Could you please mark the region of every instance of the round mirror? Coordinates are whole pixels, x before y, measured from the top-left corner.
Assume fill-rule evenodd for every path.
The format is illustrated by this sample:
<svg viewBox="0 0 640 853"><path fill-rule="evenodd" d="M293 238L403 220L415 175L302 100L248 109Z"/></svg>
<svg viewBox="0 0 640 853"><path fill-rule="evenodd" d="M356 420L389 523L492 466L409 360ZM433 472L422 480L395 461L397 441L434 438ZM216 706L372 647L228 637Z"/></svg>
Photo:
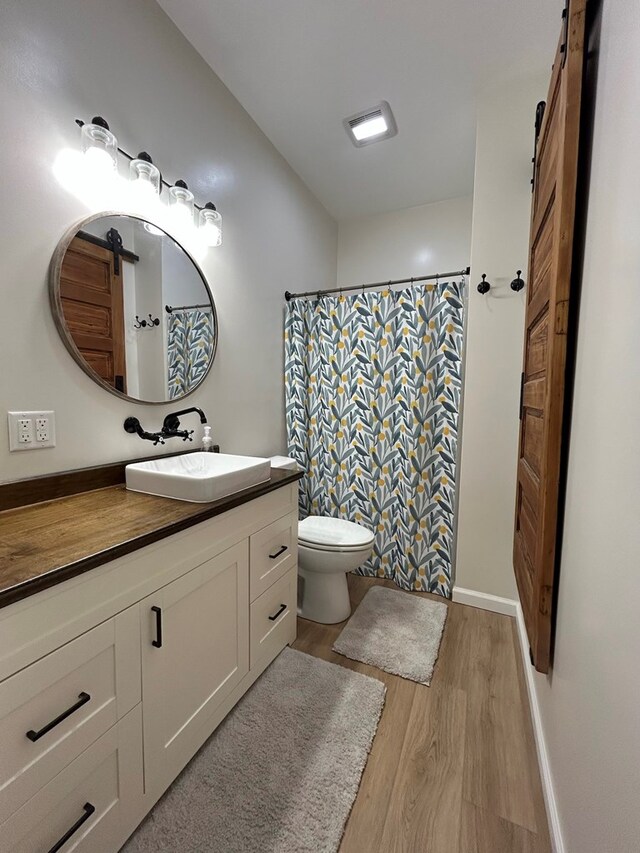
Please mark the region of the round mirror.
<svg viewBox="0 0 640 853"><path fill-rule="evenodd" d="M214 359L217 342L217 320L214 302L201 269L187 251L169 235L155 225L133 216L108 213L88 217L64 236L54 254L50 276L50 295L55 322L66 346L83 370L105 389L123 398L148 403L161 403L186 397L204 380Z"/></svg>

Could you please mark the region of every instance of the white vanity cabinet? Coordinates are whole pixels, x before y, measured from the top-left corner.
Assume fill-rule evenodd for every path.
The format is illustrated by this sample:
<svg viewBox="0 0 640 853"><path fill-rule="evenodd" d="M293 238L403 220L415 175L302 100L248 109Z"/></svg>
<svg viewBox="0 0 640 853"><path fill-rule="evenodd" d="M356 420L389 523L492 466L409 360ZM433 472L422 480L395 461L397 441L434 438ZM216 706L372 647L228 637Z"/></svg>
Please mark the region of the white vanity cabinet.
<svg viewBox="0 0 640 853"><path fill-rule="evenodd" d="M248 546L245 540L204 563L140 602L142 669L142 690L144 705L144 748L147 789L162 792L190 758L200 739L200 731L223 701L228 698L249 671Z"/></svg>
<svg viewBox="0 0 640 853"><path fill-rule="evenodd" d="M297 486L295 481L0 610L0 853L40 853L77 851L116 853L141 820L254 681L283 648L295 639L297 571Z"/></svg>

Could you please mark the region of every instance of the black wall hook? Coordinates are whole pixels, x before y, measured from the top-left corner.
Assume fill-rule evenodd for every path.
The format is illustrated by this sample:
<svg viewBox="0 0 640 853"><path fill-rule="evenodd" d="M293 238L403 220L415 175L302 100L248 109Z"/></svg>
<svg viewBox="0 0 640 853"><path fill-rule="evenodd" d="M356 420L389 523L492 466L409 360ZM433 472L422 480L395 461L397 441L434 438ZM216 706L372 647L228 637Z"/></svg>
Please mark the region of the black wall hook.
<svg viewBox="0 0 640 853"><path fill-rule="evenodd" d="M490 290L491 286L490 283L486 281L486 274L482 274L482 280L477 286L478 292L482 295L486 294Z"/></svg>
<svg viewBox="0 0 640 853"><path fill-rule="evenodd" d="M149 320L143 319L141 320L137 314L136 317L136 323L134 323L134 329L148 328L152 329L160 325L160 319L151 317L153 316L149 312L148 316Z"/></svg>
<svg viewBox="0 0 640 853"><path fill-rule="evenodd" d="M510 286L513 291L518 292L525 287L525 281L521 278L521 274L522 270L517 270L517 277L511 282Z"/></svg>

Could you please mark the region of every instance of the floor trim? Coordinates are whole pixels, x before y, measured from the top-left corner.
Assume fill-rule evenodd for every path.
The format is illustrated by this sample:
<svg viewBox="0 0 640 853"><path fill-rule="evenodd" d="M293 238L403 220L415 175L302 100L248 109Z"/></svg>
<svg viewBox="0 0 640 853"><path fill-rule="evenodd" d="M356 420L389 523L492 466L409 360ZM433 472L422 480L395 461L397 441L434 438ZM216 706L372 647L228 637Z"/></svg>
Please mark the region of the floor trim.
<svg viewBox="0 0 640 853"><path fill-rule="evenodd" d="M516 620L520 645L523 659L523 665L528 695L544 798L548 821L551 844L553 853L565 853L565 848L562 836L550 764L535 681L535 671L529 659L529 642L521 604L516 602Z"/></svg>
<svg viewBox="0 0 640 853"><path fill-rule="evenodd" d="M509 616L516 617L518 604L516 600L509 599L473 590L458 587L454 587L452 596L452 600L459 603L498 613Z"/></svg>

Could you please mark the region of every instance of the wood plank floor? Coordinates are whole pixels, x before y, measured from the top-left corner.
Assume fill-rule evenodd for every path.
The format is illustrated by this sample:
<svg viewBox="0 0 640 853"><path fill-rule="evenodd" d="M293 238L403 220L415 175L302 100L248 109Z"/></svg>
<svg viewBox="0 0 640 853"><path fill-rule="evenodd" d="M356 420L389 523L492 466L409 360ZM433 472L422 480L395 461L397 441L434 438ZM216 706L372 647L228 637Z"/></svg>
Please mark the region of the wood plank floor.
<svg viewBox="0 0 640 853"><path fill-rule="evenodd" d="M431 687L423 686L333 653L330 648L345 624L326 626L300 619L294 648L383 680L387 687L386 703L353 809L349 818L339 853L550 853L549 838L515 622L512 618L449 602L449 611ZM348 579L354 610L372 584L383 584L397 590L393 582L350 575Z"/></svg>

